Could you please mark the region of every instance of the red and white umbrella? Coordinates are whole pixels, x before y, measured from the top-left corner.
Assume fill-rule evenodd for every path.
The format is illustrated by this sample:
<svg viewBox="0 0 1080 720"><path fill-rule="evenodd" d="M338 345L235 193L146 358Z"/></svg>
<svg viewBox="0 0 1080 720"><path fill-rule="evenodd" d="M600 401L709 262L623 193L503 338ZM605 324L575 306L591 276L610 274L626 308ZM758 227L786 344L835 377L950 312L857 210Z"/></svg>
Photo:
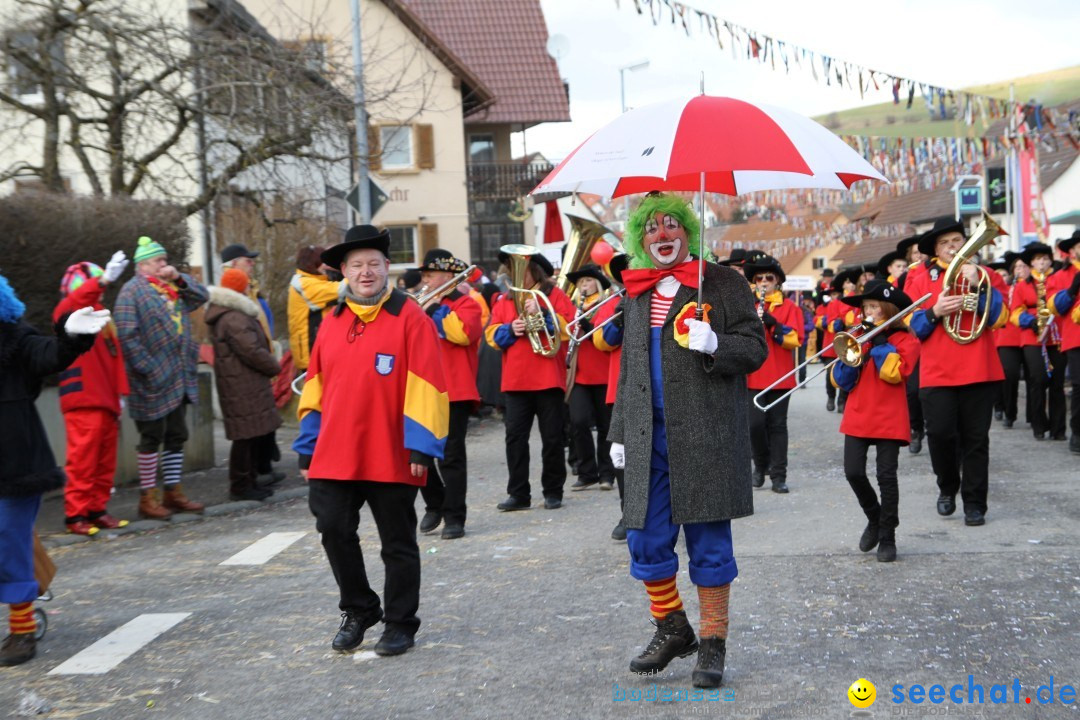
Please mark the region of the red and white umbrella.
<svg viewBox="0 0 1080 720"><path fill-rule="evenodd" d="M834 134L816 122L785 109L724 97L700 95L629 110L593 134L549 173L533 192L587 192L611 198L655 190L678 191L703 191L734 195L757 191L793 188L848 189L856 180L888 180Z"/></svg>

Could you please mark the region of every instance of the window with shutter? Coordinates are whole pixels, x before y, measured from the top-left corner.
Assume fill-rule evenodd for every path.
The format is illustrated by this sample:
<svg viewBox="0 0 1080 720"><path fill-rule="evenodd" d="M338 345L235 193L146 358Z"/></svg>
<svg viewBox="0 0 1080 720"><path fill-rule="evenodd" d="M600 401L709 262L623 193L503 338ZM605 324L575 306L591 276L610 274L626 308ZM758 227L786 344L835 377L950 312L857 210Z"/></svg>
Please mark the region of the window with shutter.
<svg viewBox="0 0 1080 720"><path fill-rule="evenodd" d="M426 255L427 252L438 247L439 242L438 231L438 225L434 223L422 223L420 226L420 252L421 256Z"/></svg>
<svg viewBox="0 0 1080 720"><path fill-rule="evenodd" d="M415 126L417 149L416 147L417 166L421 169L434 169L435 165L434 137L433 126L429 124L420 124Z"/></svg>
<svg viewBox="0 0 1080 720"><path fill-rule="evenodd" d="M381 152L380 133L378 127L368 125L368 140L369 170L376 171L381 170Z"/></svg>

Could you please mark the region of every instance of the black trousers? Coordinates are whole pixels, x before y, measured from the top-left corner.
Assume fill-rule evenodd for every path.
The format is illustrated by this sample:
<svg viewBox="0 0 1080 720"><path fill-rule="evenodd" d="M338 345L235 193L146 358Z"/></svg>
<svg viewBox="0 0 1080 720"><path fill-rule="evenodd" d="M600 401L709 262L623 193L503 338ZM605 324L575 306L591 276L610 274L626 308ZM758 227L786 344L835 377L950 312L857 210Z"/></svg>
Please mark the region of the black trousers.
<svg viewBox="0 0 1080 720"><path fill-rule="evenodd" d="M188 432L186 422L186 406L189 402L185 399L180 405L168 414L155 420L146 421L138 420L133 421L140 436L136 449L141 453L154 453L163 448L165 452L183 452L184 446L188 439Z"/></svg>
<svg viewBox="0 0 1080 720"><path fill-rule="evenodd" d="M989 430L992 422L993 404L998 391L997 382L985 382L959 386L923 388L919 391L927 424L927 438L932 466L941 495L953 497L960 491L965 511L978 510L985 513L987 508L989 449Z"/></svg>
<svg viewBox="0 0 1080 720"><path fill-rule="evenodd" d="M417 520L414 505L418 487L404 484L362 481L337 481L311 479L309 483L309 507L316 520L316 526L340 592L339 607L373 621L383 619L385 623L413 636L421 623L417 613L419 605L421 566L416 536ZM370 586L357 532L361 509L365 503L369 505L379 534L385 574L383 597L385 612L381 609L379 597Z"/></svg>
<svg viewBox="0 0 1080 720"><path fill-rule="evenodd" d="M472 401L450 402L449 428L444 453L444 459L436 461L428 473L427 484L419 490L425 502L425 511L442 513L447 525L465 525L466 515L467 468L466 439L468 422L473 403Z"/></svg>
<svg viewBox="0 0 1080 720"><path fill-rule="evenodd" d="M607 438L610 421L611 407L605 403L607 385L579 385L575 384L570 394L569 405L571 424L571 437L577 452L579 480L590 483L602 480L610 482L614 480L614 469L610 457L610 443ZM597 438L595 446L591 429L596 426Z"/></svg>
<svg viewBox="0 0 1080 720"><path fill-rule="evenodd" d="M1013 421L1017 420L1018 406L1018 393L1020 380L1025 374L1023 352L1022 347L998 347L997 351L1005 376L999 395L999 403L1005 419ZM1027 394L1030 402L1030 393Z"/></svg>
<svg viewBox="0 0 1080 720"><path fill-rule="evenodd" d="M272 463L280 461L280 450L276 441L276 431L259 437L258 442L256 461L256 468L257 474L262 475L270 474L272 471Z"/></svg>
<svg viewBox="0 0 1080 720"><path fill-rule="evenodd" d="M897 472L900 442L893 440L859 438L847 435L844 444L844 469L847 480L858 500L861 507L869 521L878 523L880 530L879 538L893 540L895 528L899 525L898 511L899 495ZM876 475L880 493L880 501L869 480L866 471L868 450L871 445L876 445Z"/></svg>
<svg viewBox="0 0 1080 720"><path fill-rule="evenodd" d="M571 414L569 405L564 394L564 400L562 410L562 419L563 439L562 441L566 448L566 462L572 467L577 467L580 474L580 459L577 446L573 435Z"/></svg>
<svg viewBox="0 0 1080 720"><path fill-rule="evenodd" d="M231 444L228 469L230 488L230 493L239 494L255 487L257 458L262 437L234 440Z"/></svg>
<svg viewBox="0 0 1080 720"><path fill-rule="evenodd" d="M564 439L563 415L565 404L563 400L564 391L558 388L537 391L511 391L505 393L505 411L506 451L509 476L507 490L509 495L523 501L531 501L531 489L529 481L530 452L529 442L534 416L538 421L542 444L542 464L541 481L544 498L562 499L567 470L563 455Z"/></svg>
<svg viewBox="0 0 1080 720"><path fill-rule="evenodd" d="M752 457L755 468L769 475L773 482L786 480L788 453L788 433L787 420L790 397L786 398L768 411L762 411L752 402L757 393L751 390L749 404L749 423ZM762 405L768 404L787 391L779 389L762 394Z"/></svg>
<svg viewBox="0 0 1080 720"><path fill-rule="evenodd" d="M922 406L919 397L920 384L919 373L919 365L917 362L915 368L909 376L906 385L906 395L909 413L909 421L912 435L922 438L924 434L925 422Z"/></svg>
<svg viewBox="0 0 1080 720"><path fill-rule="evenodd" d="M624 506L625 479L624 470L613 468L614 474L619 495L620 505L620 510L622 510ZM606 407L609 420L613 408L613 404L607 404ZM610 450L610 441L608 444ZM606 434L604 438L606 441Z"/></svg>
<svg viewBox="0 0 1080 720"><path fill-rule="evenodd" d="M825 373L825 388L828 399L835 401L837 389L830 380L830 373ZM827 364L833 360L830 358L822 358L821 361L825 364Z"/></svg>
<svg viewBox="0 0 1080 720"><path fill-rule="evenodd" d="M1030 412L1030 420L1034 434L1047 433L1055 437L1064 436L1066 425L1066 405L1064 389L1066 362L1065 357L1056 346L1047 346L1047 355L1053 371L1048 375L1046 365L1041 346L1024 346L1023 351L1024 362L1028 379L1028 394L1031 399Z"/></svg>
<svg viewBox="0 0 1080 720"><path fill-rule="evenodd" d="M807 343L804 342L798 349L797 363L801 365L805 362L807 355ZM797 380L801 383L806 381L807 367L803 366L799 371Z"/></svg>
<svg viewBox="0 0 1080 720"><path fill-rule="evenodd" d="M1069 380L1071 385L1070 400L1070 419L1069 424L1073 436L1080 437L1080 346L1066 351Z"/></svg>

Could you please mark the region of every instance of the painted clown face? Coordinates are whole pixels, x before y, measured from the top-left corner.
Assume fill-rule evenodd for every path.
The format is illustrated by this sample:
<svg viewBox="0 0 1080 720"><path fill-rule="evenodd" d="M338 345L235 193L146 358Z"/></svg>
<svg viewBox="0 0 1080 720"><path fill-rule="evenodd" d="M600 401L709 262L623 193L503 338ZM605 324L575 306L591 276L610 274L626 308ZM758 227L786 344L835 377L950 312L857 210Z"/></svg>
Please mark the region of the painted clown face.
<svg viewBox="0 0 1080 720"><path fill-rule="evenodd" d="M676 217L659 211L645 221L644 228L643 246L656 268L663 269L672 268L685 260L689 251L689 244L686 229Z"/></svg>

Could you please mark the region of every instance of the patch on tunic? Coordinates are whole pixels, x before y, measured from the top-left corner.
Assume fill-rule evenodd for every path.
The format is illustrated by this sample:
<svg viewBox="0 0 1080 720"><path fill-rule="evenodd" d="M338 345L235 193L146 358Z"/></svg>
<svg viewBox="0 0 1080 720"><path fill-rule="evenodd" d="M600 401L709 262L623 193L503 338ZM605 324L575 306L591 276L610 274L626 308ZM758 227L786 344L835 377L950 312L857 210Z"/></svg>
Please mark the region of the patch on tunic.
<svg viewBox="0 0 1080 720"><path fill-rule="evenodd" d="M384 376L389 375L392 371L394 366L395 358L393 355L377 353L375 357L375 369L379 374Z"/></svg>

